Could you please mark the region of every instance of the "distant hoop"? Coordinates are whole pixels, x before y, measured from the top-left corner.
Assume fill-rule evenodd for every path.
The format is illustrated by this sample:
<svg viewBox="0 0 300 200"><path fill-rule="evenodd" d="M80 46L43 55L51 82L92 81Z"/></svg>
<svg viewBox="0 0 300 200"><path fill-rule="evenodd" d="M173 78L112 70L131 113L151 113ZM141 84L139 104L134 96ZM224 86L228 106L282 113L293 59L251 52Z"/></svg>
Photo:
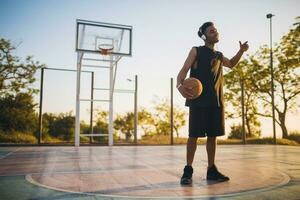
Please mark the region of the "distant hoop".
<svg viewBox="0 0 300 200"><path fill-rule="evenodd" d="M100 53L100 54L105 55L110 55L111 54L114 47L112 46L114 45L108 44L101 44L98 46Z"/></svg>

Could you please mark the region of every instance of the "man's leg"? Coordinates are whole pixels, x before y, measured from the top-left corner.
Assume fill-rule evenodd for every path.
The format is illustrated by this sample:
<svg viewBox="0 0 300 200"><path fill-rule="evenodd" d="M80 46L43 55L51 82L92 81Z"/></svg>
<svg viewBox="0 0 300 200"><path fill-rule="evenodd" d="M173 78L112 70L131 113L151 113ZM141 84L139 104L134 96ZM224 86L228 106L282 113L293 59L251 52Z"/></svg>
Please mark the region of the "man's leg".
<svg viewBox="0 0 300 200"><path fill-rule="evenodd" d="M197 137L189 137L187 143L187 151L186 155L187 165L185 166L183 171L184 171L183 175L182 175L180 183L184 185L188 185L192 183L193 168L192 165L195 153L197 146Z"/></svg>
<svg viewBox="0 0 300 200"><path fill-rule="evenodd" d="M195 137L189 137L187 143L187 151L186 156L187 162L187 166L191 166L193 162L196 149L197 149L197 139L199 138Z"/></svg>
<svg viewBox="0 0 300 200"><path fill-rule="evenodd" d="M215 161L216 143L216 137L214 136L212 137L207 137L207 142L206 146L208 158L207 178L207 180L224 181L228 181L229 179L230 178L224 175L220 172L218 170L214 163Z"/></svg>
<svg viewBox="0 0 300 200"><path fill-rule="evenodd" d="M207 141L206 146L208 161L208 167L212 167L214 164L215 160L216 144L216 137L207 137Z"/></svg>

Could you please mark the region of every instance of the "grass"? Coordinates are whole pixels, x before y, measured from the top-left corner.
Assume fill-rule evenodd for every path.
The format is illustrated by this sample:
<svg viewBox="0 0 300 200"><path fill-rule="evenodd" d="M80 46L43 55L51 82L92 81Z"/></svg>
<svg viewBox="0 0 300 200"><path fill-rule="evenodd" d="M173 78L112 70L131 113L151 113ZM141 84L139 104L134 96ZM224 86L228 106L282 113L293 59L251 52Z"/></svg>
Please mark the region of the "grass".
<svg viewBox="0 0 300 200"><path fill-rule="evenodd" d="M31 144L36 144L37 142L37 138L30 133L16 132L16 131L12 133L6 133L0 132L0 143L15 143L20 144L18 143Z"/></svg>
<svg viewBox="0 0 300 200"><path fill-rule="evenodd" d="M299 143L300 143L300 131L291 131L289 135L288 134L288 139L291 140L293 140Z"/></svg>
<svg viewBox="0 0 300 200"><path fill-rule="evenodd" d="M0 132L0 143L9 144L37 144L37 138L33 134L20 132L6 133ZM138 140L138 144L143 145L170 145L170 136L162 135L158 135L154 136L144 137ZM277 144L282 145L287 145L300 146L300 136L299 132L295 132L290 134L288 139L278 138L277 140ZM56 144L73 143L73 140L67 141L62 138L53 137L48 135L43 135L42 143L52 144ZM273 144L273 137L265 137L263 138L248 138L246 141L247 144ZM242 140L236 139L217 139L218 144L226 145L231 144L242 144ZM179 138L175 137L173 140L174 144L178 145L187 143L187 138ZM116 144L124 144L133 143L133 141L128 141L120 139L114 138ZM199 138L197 142L200 145L206 144L206 138ZM89 137L81 137L81 142L89 144Z"/></svg>
<svg viewBox="0 0 300 200"><path fill-rule="evenodd" d="M53 137L49 135L43 135L42 140L43 143L60 143L67 142L63 140L63 139L55 137Z"/></svg>
<svg viewBox="0 0 300 200"><path fill-rule="evenodd" d="M138 144L156 145L158 144L163 145L170 144L170 136L165 136L160 136L144 137L144 138L140 140L138 140ZM265 137L263 138L248 138L246 141L247 144L273 144L273 138L271 137ZM220 144L224 145L229 144L243 144L242 140L236 139L217 139L217 143ZM277 144L282 145L289 145L300 146L300 144L296 141L288 139L277 138ZM186 144L187 142L187 138L174 138L174 144ZM206 139L199 138L197 142L197 144L201 145L202 144L206 144Z"/></svg>
<svg viewBox="0 0 300 200"><path fill-rule="evenodd" d="M31 133L27 133L15 131L13 132L9 132L3 133L5 132L0 131L0 144L37 144L38 142L37 138ZM74 143L74 139L66 140L64 138L58 137L54 137L47 134L43 134L42 137L41 143L46 144L72 144ZM89 137L81 137L81 143L89 143Z"/></svg>

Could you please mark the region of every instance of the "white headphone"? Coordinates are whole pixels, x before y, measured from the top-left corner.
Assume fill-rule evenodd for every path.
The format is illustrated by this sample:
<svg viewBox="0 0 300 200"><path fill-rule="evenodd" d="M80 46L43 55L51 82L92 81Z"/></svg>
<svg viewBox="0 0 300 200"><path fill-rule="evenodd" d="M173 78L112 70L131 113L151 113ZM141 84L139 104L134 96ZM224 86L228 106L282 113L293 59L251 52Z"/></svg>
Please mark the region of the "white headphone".
<svg viewBox="0 0 300 200"><path fill-rule="evenodd" d="M201 39L206 40L206 36L205 35L202 31L201 27L200 26L198 34L200 37ZM199 34L199 33L200 33L201 34ZM201 35L202 36L200 36L200 35Z"/></svg>

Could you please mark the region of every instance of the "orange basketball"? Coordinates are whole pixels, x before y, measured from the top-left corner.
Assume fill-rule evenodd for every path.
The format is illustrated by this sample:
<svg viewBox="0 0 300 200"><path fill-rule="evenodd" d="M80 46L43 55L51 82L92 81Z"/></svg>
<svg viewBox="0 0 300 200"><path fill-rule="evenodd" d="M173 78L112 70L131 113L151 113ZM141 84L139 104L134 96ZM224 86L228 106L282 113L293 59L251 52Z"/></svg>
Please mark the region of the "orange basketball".
<svg viewBox="0 0 300 200"><path fill-rule="evenodd" d="M192 90L193 97L191 98L194 99L200 96L202 92L202 86L201 82L197 79L192 77L185 79L183 83L183 86Z"/></svg>

